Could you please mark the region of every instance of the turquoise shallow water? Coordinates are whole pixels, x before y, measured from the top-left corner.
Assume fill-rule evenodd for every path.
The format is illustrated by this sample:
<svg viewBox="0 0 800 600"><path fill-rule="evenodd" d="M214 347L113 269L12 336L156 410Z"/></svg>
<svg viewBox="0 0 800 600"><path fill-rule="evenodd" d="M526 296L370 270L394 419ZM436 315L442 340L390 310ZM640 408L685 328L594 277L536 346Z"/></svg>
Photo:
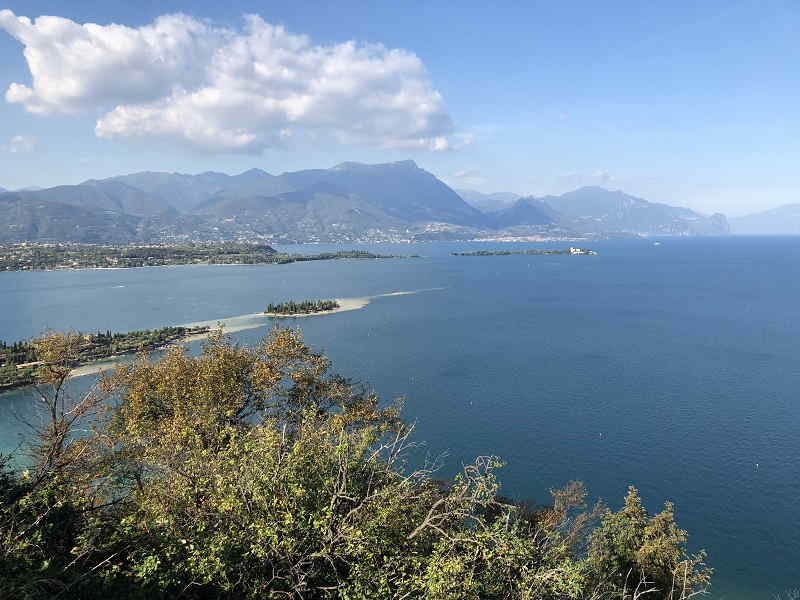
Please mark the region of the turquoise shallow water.
<svg viewBox="0 0 800 600"><path fill-rule="evenodd" d="M445 288L411 295L375 298L365 309L293 321L304 330L308 343L329 353L338 371L372 384L383 397L406 396L406 417L417 421L417 435L431 456L446 452L443 471L449 475L477 454L498 454L508 462L501 474L506 493L545 502L548 489L574 479L584 480L592 493L617 506L630 482L637 485L653 511L667 498L676 502L679 522L689 531L692 547L705 546L716 574L713 598L771 598L775 592L800 585L800 516L795 508L800 487L797 392L800 381L800 359L795 351L800 334L800 238L711 238L615 241L592 244L600 256L451 257L448 253L467 249L560 247L564 244L442 244L366 247L373 250L423 254L415 260L315 262L263 267L193 267L0 274L0 339L31 337L45 328L122 331L256 314L267 303L291 298L368 297L394 291ZM29 399L24 391L0 396L0 447L13 447L20 427L11 413L25 412ZM244 321L256 326L233 334L245 344L256 341L269 326L258 318Z"/></svg>

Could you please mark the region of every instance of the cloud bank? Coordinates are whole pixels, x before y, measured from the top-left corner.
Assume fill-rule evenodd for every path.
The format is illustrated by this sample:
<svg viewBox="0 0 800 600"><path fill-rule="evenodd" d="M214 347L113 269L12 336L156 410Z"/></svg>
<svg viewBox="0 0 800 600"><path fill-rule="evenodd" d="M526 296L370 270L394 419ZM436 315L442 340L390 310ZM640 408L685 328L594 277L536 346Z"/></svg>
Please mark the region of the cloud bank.
<svg viewBox="0 0 800 600"><path fill-rule="evenodd" d="M67 114L100 111L94 132L103 139L159 138L207 151L254 152L300 140L321 141L331 139L343 143L393 148L447 150L454 147L454 129L440 93L434 89L422 61L414 53L381 45L350 42L332 45L314 45L306 36L293 34L254 15L246 16L242 30L224 29L184 14L166 15L139 29L120 25L81 24L59 17L43 16L33 20L0 10L0 27L22 43L33 84L12 83L6 91L6 101L23 105L28 112L41 115Z"/></svg>
<svg viewBox="0 0 800 600"><path fill-rule="evenodd" d="M464 169L453 173L446 177L445 180L456 187L462 187L466 185L471 186L479 186L486 183L486 178L476 169Z"/></svg>
<svg viewBox="0 0 800 600"><path fill-rule="evenodd" d="M32 152L36 149L38 142L36 137L17 135L10 138L6 144L0 145L0 150L7 152L16 154L19 153L27 153Z"/></svg>

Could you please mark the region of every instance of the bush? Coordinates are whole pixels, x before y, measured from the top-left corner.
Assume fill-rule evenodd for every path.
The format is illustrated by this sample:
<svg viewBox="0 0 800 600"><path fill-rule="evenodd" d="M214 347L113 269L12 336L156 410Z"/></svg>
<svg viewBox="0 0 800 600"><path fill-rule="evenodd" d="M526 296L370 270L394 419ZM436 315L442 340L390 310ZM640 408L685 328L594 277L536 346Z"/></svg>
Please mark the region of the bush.
<svg viewBox="0 0 800 600"><path fill-rule="evenodd" d="M532 599L627 598L647 590L651 598L685 598L705 588L709 576L699 557L688 556L684 548L686 534L675 526L671 507L649 519L632 488L621 512L585 508L585 490L576 482L554 493L551 506L536 509L499 497L495 471L502 465L496 457L480 457L449 482L436 481L432 469L409 469L404 461L413 429L402 421L397 403L382 405L374 394L329 371L328 359L309 350L296 330L276 329L255 349L237 347L219 334L212 335L201 356L191 357L178 347L156 362L143 355L135 364L120 367L87 396L66 403L61 378L42 400L51 420L30 447L31 468L23 472L0 468L0 535L4 541L0 597L151 598ZM88 427L90 434L74 436L74 426Z"/></svg>

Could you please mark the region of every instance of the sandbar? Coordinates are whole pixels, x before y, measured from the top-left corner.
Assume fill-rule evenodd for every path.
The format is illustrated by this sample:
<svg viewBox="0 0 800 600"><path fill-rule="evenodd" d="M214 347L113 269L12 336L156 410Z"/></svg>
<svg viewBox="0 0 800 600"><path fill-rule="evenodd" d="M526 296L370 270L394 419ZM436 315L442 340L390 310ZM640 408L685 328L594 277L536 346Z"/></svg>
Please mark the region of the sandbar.
<svg viewBox="0 0 800 600"><path fill-rule="evenodd" d="M186 327L209 327L212 331L187 336L169 345L177 345L189 343L206 339L211 332L221 328L224 333L233 333L263 327L270 319L279 318L292 318L321 316L362 309L366 307L374 300L379 298L409 295L432 291L440 291L446 288L429 288L429 289L397 291L371 296L347 298L335 298L340 306L334 310L299 314L253 313L220 319L196 322L184 325ZM75 368L71 373L70 378L82 377L87 375L98 374L113 368L118 364L135 360L135 354L126 354L118 357L85 364Z"/></svg>

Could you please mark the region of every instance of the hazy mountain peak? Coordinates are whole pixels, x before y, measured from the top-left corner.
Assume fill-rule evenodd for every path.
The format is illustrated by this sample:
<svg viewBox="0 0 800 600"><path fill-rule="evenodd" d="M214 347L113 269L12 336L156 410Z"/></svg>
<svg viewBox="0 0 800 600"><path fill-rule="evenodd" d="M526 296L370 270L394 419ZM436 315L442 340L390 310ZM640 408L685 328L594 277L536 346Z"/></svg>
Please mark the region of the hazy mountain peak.
<svg viewBox="0 0 800 600"><path fill-rule="evenodd" d="M385 163L369 164L350 161L346 161L335 166L331 170L339 171L365 169L405 168L408 169L420 169L414 160L409 159L400 161Z"/></svg>
<svg viewBox="0 0 800 600"><path fill-rule="evenodd" d="M618 232L641 233L655 235L716 235L729 233L729 226L724 215L706 216L686 208L651 202L625 193L619 190L612 191L598 186L587 186L561 195L548 197L546 202L560 213L574 220L576 228L606 232Z"/></svg>
<svg viewBox="0 0 800 600"><path fill-rule="evenodd" d="M495 212L502 209L509 207L522 196L514 193L508 192L484 193L473 190L463 189L454 190L469 204L477 209L487 213Z"/></svg>
<svg viewBox="0 0 800 600"><path fill-rule="evenodd" d="M794 217L800 217L800 203L790 203L773 208L758 214L780 215Z"/></svg>
<svg viewBox="0 0 800 600"><path fill-rule="evenodd" d="M503 228L523 225L528 226L556 225L564 219L551 206L541 199L530 196L528 197L520 197L510 206L487 215L496 228Z"/></svg>
<svg viewBox="0 0 800 600"><path fill-rule="evenodd" d="M593 234L600 233L628 233L662 235L717 235L730 233L726 216L719 214L706 216L686 208L650 202L619 190L611 190L598 186L586 186L563 194L540 197L522 197L512 194L486 194L469 190L457 190L461 197L474 206L484 211L492 224L499 228L522 226L554 226L579 233Z"/></svg>
<svg viewBox="0 0 800 600"><path fill-rule="evenodd" d="M593 195L609 197L618 197L635 198L635 197L620 190L613 190L599 186L594 185L592 186L584 186L563 194L562 197L581 196L586 196Z"/></svg>
<svg viewBox="0 0 800 600"><path fill-rule="evenodd" d="M610 190L601 186L593 185L583 186L567 193L578 193L601 192L619 192L619 190Z"/></svg>
<svg viewBox="0 0 800 600"><path fill-rule="evenodd" d="M345 161L334 166L331 170L348 170L362 167L367 166L362 163L351 161Z"/></svg>
<svg viewBox="0 0 800 600"><path fill-rule="evenodd" d="M251 168L239 174L239 177L272 177L274 176L262 169L258 168Z"/></svg>
<svg viewBox="0 0 800 600"><path fill-rule="evenodd" d="M734 233L741 234L768 235L795 235L800 234L800 203L789 203L762 212L731 219L732 228Z"/></svg>
<svg viewBox="0 0 800 600"><path fill-rule="evenodd" d="M388 163L394 166L415 169L419 168L417 164L414 160L408 159L406 160L399 161L392 163Z"/></svg>

